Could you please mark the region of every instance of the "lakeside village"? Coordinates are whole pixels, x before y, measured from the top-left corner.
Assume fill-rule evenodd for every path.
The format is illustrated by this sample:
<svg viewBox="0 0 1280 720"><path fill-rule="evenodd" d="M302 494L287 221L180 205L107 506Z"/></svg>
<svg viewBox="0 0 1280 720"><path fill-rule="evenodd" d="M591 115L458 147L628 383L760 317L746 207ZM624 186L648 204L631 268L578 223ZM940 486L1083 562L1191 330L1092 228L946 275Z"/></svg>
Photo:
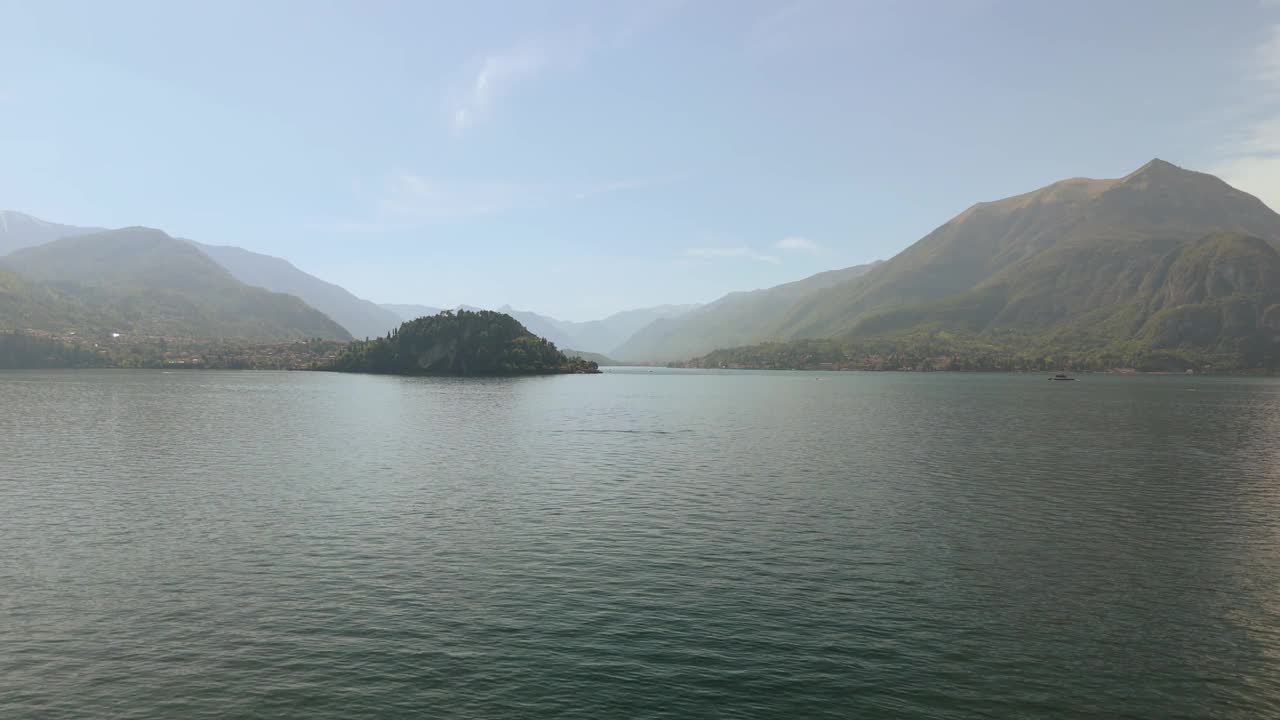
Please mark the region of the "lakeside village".
<svg viewBox="0 0 1280 720"><path fill-rule="evenodd" d="M348 343L317 338L268 343L175 336L135 335L111 331L90 333L26 331L0 331L0 368L91 368L308 370L330 365ZM933 352L856 351L820 340L809 347L781 344L716 351L704 357L683 362L667 363L668 367L759 370L960 372L1034 372L1063 369L1079 372L1187 374L1216 373L1268 373L1264 368L1233 368L1228 363L1190 362L1171 353L1153 353L1141 358L1107 357L1092 361L1072 357L1026 356L977 354L973 356Z"/></svg>
<svg viewBox="0 0 1280 720"><path fill-rule="evenodd" d="M129 368L303 370L313 368L333 360L346 344L342 342L316 338L286 342L265 343L172 336L143 336L111 331L88 333L70 331L61 333L27 330L19 332L0 332L0 367L106 367Z"/></svg>

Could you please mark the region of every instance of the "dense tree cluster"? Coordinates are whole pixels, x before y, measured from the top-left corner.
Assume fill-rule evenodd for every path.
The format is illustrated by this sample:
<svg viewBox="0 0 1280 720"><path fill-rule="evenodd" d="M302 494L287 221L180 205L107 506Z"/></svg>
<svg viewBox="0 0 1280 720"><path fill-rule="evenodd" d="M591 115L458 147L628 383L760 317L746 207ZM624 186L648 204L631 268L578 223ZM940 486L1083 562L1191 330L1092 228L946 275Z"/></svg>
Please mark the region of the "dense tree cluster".
<svg viewBox="0 0 1280 720"><path fill-rule="evenodd" d="M459 310L421 318L405 323L385 337L367 341L352 342L326 369L347 372L420 375L517 375L598 372L598 364L578 358L568 358L551 342L533 335L514 318L499 312Z"/></svg>

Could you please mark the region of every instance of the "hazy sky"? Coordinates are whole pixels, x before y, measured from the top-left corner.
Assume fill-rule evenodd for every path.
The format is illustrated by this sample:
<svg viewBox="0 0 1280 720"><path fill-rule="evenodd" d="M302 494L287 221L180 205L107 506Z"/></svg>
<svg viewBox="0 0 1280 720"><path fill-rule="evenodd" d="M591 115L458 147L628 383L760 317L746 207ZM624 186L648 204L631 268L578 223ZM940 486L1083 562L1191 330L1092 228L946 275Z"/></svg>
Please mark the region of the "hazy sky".
<svg viewBox="0 0 1280 720"><path fill-rule="evenodd" d="M0 207L72 224L157 226L177 235L274 254L374 301L519 306L574 320L656 303L708 301L727 291L772 285L823 270L890 256L974 202L1022 192L1067 176L1121 176L1153 157L1216 173L1280 208L1280 3L1255 1L1049 2L799 0L792 2L358 2L0 2Z"/></svg>

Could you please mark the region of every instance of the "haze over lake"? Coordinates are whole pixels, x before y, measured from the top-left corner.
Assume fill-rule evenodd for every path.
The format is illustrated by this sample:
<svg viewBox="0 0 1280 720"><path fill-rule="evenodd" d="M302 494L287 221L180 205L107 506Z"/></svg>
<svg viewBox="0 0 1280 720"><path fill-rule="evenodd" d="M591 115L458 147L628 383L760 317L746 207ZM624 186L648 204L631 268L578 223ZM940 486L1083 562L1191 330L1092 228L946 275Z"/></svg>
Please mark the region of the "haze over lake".
<svg viewBox="0 0 1280 720"><path fill-rule="evenodd" d="M1260 718L1280 711L1280 380L1240 378L1084 376L1076 383L1048 383L1043 374L765 373L611 369L605 375L504 379L404 378L313 373L0 372L0 653L0 718L388 717L491 718L1037 717Z"/></svg>

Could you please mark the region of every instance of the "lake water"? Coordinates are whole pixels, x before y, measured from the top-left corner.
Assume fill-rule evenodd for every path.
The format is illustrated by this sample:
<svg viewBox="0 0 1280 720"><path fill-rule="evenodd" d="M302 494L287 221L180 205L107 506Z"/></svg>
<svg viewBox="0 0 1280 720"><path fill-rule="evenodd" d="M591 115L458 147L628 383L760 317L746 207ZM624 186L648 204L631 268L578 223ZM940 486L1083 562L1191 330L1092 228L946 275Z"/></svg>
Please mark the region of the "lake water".
<svg viewBox="0 0 1280 720"><path fill-rule="evenodd" d="M1076 383L1049 383L1043 375L780 373L617 370L604 375L499 380L419 379L304 373L0 372L0 718L1280 718L1280 382L1252 379L1084 376Z"/></svg>

